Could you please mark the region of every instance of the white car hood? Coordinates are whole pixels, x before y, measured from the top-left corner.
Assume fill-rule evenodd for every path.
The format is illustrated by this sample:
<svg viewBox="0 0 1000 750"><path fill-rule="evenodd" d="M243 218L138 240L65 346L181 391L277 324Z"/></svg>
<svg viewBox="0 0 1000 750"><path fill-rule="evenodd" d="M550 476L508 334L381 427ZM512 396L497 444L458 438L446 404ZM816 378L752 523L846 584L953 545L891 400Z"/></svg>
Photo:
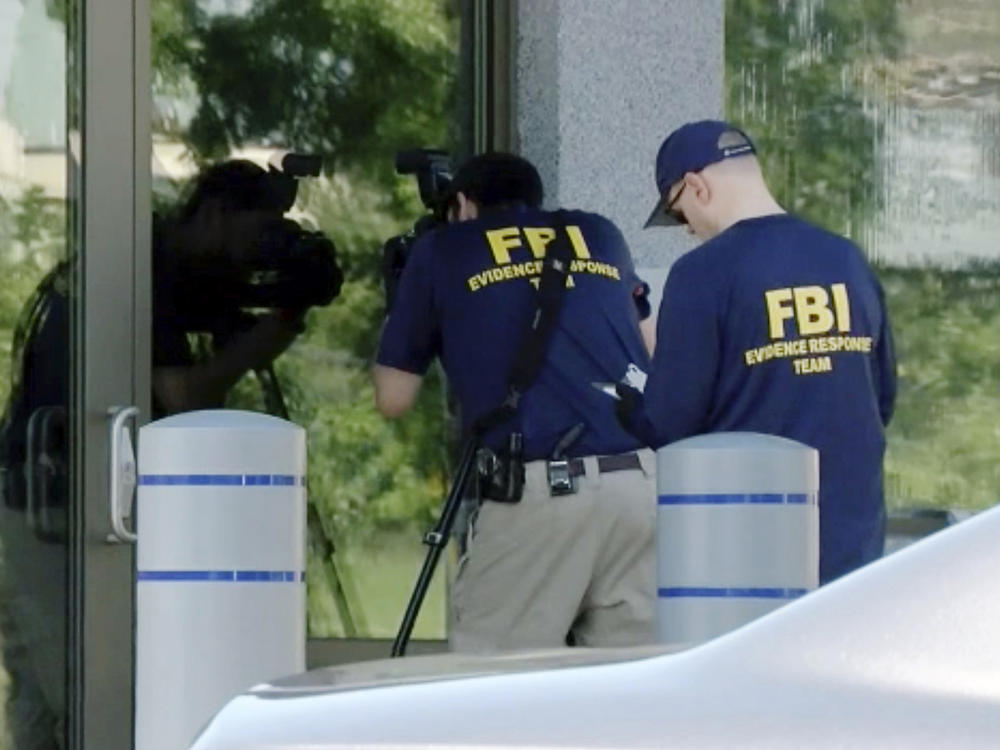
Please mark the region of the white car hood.
<svg viewBox="0 0 1000 750"><path fill-rule="evenodd" d="M736 631L680 653L666 654L650 648L623 651L579 650L478 659L463 657L425 657L371 663L318 671L256 689L228 703L194 745L197 750L232 748L593 748L919 748L1000 748L1000 509L993 508L820 589ZM446 678L433 672L451 670Z"/></svg>

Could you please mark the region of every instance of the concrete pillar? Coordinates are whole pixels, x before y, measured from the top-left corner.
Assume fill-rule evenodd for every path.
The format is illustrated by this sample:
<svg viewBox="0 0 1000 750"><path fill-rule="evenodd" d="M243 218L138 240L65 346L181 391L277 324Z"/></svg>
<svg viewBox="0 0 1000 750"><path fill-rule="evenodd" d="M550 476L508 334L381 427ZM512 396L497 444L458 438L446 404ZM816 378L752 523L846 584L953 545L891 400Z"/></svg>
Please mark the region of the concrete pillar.
<svg viewBox="0 0 1000 750"><path fill-rule="evenodd" d="M517 7L514 66L516 149L539 167L547 192L546 205L597 211L611 218L625 234L641 272L658 298L668 266L695 243L682 229L640 229L657 198L653 175L655 154L664 136L687 120L721 116L723 105L724 38L724 0L520 0Z"/></svg>

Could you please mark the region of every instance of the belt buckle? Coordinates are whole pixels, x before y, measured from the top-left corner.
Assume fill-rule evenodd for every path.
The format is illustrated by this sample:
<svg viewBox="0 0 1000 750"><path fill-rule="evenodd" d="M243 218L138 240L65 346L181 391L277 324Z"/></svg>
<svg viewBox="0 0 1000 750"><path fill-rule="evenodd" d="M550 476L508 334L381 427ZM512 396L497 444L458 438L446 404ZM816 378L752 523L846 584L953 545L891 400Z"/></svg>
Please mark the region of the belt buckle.
<svg viewBox="0 0 1000 750"><path fill-rule="evenodd" d="M550 459L546 463L548 483L551 496L558 496L570 494L574 494L577 490L574 478L570 473L569 461L566 459Z"/></svg>

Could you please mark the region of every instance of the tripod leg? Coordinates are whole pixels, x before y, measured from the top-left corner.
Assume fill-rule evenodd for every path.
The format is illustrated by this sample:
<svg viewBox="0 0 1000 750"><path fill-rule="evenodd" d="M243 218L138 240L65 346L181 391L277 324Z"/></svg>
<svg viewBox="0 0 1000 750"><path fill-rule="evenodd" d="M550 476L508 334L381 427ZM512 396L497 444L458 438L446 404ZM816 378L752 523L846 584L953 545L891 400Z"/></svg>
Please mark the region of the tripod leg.
<svg viewBox="0 0 1000 750"><path fill-rule="evenodd" d="M332 593L339 618L344 629L344 636L349 637L357 637L359 630L358 620L362 618L353 611L345 582L346 578L339 571L336 560L336 547L327 530L326 525L315 506L310 502L307 511L308 525L315 537L315 542L319 548L319 553L323 563L324 573Z"/></svg>
<svg viewBox="0 0 1000 750"><path fill-rule="evenodd" d="M344 585L344 577L340 574L332 550L325 560L327 572L327 576L330 581L338 613L344 628L345 637L353 638L358 636L359 628L355 620L355 615L352 610L347 592Z"/></svg>
<svg viewBox="0 0 1000 750"><path fill-rule="evenodd" d="M448 542L475 456L478 445L474 438L470 438L466 443L450 490L435 527L424 538L424 543L428 545L429 549L413 590L392 648L391 657L405 656L405 651L418 615L442 551Z"/></svg>

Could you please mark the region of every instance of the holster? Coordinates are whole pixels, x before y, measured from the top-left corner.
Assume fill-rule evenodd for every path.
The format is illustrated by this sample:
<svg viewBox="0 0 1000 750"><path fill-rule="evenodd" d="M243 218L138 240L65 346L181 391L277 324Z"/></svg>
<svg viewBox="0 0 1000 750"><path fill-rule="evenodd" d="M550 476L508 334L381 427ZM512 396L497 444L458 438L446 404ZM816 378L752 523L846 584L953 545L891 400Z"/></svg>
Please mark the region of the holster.
<svg viewBox="0 0 1000 750"><path fill-rule="evenodd" d="M523 495L525 476L522 435L518 433L511 433L505 447L499 451L484 447L477 451L476 462L477 481L480 499L506 503L518 503Z"/></svg>

